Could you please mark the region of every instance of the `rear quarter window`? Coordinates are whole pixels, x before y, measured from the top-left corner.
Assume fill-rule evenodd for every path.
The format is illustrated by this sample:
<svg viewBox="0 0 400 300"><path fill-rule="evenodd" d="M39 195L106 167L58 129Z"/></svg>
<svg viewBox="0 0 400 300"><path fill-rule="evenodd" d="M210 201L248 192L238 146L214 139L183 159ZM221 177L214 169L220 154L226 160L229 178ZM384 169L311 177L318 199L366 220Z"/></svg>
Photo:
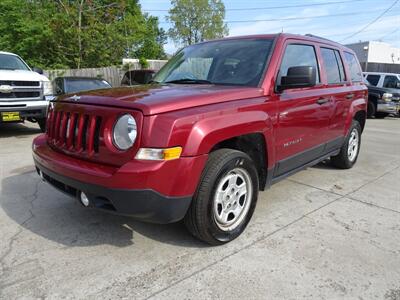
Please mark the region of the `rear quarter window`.
<svg viewBox="0 0 400 300"><path fill-rule="evenodd" d="M356 82L362 82L362 72L361 68L357 59L353 54L348 52L344 52L345 60L349 68L351 81Z"/></svg>

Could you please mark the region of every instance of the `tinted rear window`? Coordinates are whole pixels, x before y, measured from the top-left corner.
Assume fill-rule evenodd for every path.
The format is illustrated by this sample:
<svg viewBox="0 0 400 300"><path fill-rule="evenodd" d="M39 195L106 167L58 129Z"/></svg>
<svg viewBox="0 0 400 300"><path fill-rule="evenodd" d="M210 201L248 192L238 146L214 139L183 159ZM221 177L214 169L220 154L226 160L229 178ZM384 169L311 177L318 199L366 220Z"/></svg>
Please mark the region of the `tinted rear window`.
<svg viewBox="0 0 400 300"><path fill-rule="evenodd" d="M67 93L71 93L83 91L94 90L98 89L109 88L111 87L106 81L102 80L82 79L67 79L66 81L66 85L65 89Z"/></svg>
<svg viewBox="0 0 400 300"><path fill-rule="evenodd" d="M361 82L362 80L362 73L361 68L356 58L353 54L346 52L345 53L345 59L347 63L350 73L351 81L356 82Z"/></svg>
<svg viewBox="0 0 400 300"><path fill-rule="evenodd" d="M367 77L366 77L368 81L371 85L377 86L378 83L380 79L380 75L367 75Z"/></svg>

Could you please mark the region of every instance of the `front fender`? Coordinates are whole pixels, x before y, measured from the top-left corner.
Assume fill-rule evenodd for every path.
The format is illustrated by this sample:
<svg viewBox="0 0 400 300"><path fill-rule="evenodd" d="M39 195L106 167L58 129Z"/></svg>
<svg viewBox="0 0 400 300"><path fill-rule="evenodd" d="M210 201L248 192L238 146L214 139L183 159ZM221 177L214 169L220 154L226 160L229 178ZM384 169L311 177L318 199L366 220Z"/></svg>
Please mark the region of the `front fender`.
<svg viewBox="0 0 400 300"><path fill-rule="evenodd" d="M265 111L245 111L211 117L206 119L200 120L193 125L185 145L183 155L190 156L209 153L212 148L218 143L231 138L252 133L262 133L266 139L266 145L268 145L268 137L272 124L271 119Z"/></svg>

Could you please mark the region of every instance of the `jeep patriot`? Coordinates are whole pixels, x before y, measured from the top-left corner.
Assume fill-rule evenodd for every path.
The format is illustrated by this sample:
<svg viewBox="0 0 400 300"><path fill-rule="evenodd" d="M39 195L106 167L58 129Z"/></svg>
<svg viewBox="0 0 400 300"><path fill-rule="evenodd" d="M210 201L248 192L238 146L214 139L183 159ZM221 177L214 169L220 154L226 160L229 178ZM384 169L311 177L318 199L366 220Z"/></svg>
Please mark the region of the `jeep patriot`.
<svg viewBox="0 0 400 300"><path fill-rule="evenodd" d="M226 38L189 46L178 52L157 74L150 85L107 89L62 96L51 103L48 114L46 133L37 137L33 143L33 155L37 170L42 179L62 191L78 199L85 206L131 216L140 220L159 223L175 222L183 219L189 231L197 238L213 245L229 242L241 234L250 220L256 206L258 192L291 174L329 158L333 165L342 169L349 169L356 163L360 148L361 136L366 121L367 89L363 83L361 68L353 51L329 40L309 35L276 34Z"/></svg>

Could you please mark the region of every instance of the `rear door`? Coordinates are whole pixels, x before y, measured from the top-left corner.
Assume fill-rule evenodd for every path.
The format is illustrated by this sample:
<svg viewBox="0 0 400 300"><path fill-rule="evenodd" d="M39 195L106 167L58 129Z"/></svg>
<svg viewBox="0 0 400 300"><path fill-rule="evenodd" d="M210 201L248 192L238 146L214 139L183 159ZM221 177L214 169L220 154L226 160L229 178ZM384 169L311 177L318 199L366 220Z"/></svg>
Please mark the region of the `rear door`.
<svg viewBox="0 0 400 300"><path fill-rule="evenodd" d="M278 126L276 132L276 155L278 163L274 175L279 176L305 164L315 159L323 154L324 146L327 139L326 134L331 113L330 100L325 94L324 87L321 82L321 74L320 67L318 62L316 44L301 41L289 40L286 43L278 74L276 80L278 86L282 76L286 76L289 68L297 66L312 66L316 68L317 74L317 84L312 87L289 89L284 90L281 93L275 92L277 98L279 111L278 118Z"/></svg>
<svg viewBox="0 0 400 300"><path fill-rule="evenodd" d="M325 78L324 79L326 89L332 102L332 114L329 123L329 128L327 132L328 136L328 146L326 151L331 151L337 149L342 144L344 132L343 131L348 114L350 105L354 95L351 89L351 84L347 79L345 73L343 59L339 50L328 46L322 46L320 48Z"/></svg>

